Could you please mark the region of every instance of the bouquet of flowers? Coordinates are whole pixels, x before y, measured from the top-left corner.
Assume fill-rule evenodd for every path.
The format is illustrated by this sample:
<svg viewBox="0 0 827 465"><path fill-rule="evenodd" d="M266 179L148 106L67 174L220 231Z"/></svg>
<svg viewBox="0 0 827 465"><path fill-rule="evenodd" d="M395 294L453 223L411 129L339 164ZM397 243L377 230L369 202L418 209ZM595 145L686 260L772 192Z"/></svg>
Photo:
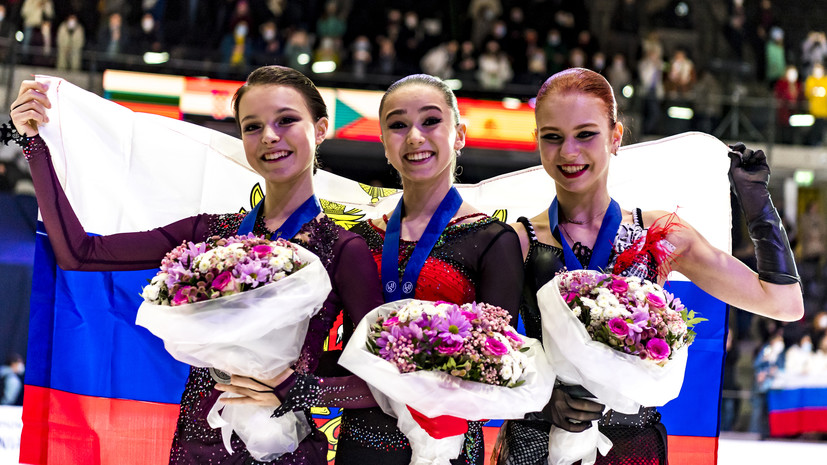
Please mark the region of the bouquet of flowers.
<svg viewBox="0 0 827 465"><path fill-rule="evenodd" d="M526 413L542 410L550 396L554 376L538 341L519 335L510 324L510 315L503 309L482 303L467 304L460 306L444 302L432 302L408 299L382 305L365 316L341 356L340 363L368 383L378 403L385 412L398 418L398 427L409 439L413 452L412 463L445 464L459 455L464 438L463 434L429 434L420 426L420 422L444 416L458 417L464 426L466 420L475 421L492 418L523 418Z"/></svg>
<svg viewBox="0 0 827 465"><path fill-rule="evenodd" d="M688 347L694 338L693 325L705 320L698 317L671 294L655 283L636 277L626 277L587 270L560 273L538 291L538 303L542 314L544 346L559 380L565 383L581 385L608 408L627 414L636 414L641 406L661 406L678 396L683 381ZM572 433L553 427L550 439L550 464L569 464L582 459L585 465L594 463L597 449L605 456L612 443L594 427L580 433Z"/></svg>
<svg viewBox="0 0 827 465"><path fill-rule="evenodd" d="M185 242L167 254L158 273L143 290L144 301L138 311L136 322L163 340L167 351L177 360L198 367L208 367L230 373L261 379L273 378L287 368L299 357L310 318L318 312L331 290L328 274L317 257L306 249L281 239L275 241L248 235L222 239L214 237L200 243ZM208 415L208 422L215 428L221 427L225 445L231 453L230 438L234 430L241 437L254 459L268 461L294 450L310 429L304 416L291 413L278 418L271 418L273 408L242 405L225 406L217 402Z"/></svg>

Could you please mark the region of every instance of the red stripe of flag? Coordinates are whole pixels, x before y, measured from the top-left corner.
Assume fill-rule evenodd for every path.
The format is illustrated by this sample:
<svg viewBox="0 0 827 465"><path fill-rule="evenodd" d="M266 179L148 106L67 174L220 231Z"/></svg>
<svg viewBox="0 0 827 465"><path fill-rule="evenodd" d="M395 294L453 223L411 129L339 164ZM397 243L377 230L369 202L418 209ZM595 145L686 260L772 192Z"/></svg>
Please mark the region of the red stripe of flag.
<svg viewBox="0 0 827 465"><path fill-rule="evenodd" d="M24 395L23 425L20 459L21 463L42 464L105 465L110 464L160 464L169 462L169 452L179 411L179 405L85 396L34 386L26 385Z"/></svg>

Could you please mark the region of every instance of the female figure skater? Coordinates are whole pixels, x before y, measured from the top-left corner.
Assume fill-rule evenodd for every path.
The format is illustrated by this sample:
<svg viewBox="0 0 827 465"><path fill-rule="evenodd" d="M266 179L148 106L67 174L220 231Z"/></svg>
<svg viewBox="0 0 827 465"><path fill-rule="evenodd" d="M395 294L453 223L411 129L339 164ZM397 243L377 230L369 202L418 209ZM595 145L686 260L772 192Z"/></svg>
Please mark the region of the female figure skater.
<svg viewBox="0 0 827 465"><path fill-rule="evenodd" d="M242 441L234 434L232 440L234 454L229 454L223 445L220 431L209 426L205 416L223 390L243 395L240 399L228 399L228 403L250 403L273 406L276 416L290 410L303 410L312 426L307 399L295 394L313 388L315 405L360 406L360 402L374 403L367 390L360 391L337 385L336 380L317 379L313 374L319 367L324 340L341 308L355 322L382 302L377 271L371 253L362 238L337 226L323 214L313 191L312 180L316 149L324 140L328 125L327 109L316 87L306 76L292 69L278 66L265 66L254 71L236 93L233 105L248 162L265 180L266 197L250 214L200 214L150 231L95 237L87 236L59 184L52 165L48 148L38 134L38 125L47 123L46 109L50 107L45 84L24 80L10 115L30 166L43 219L59 265L66 270L108 271L146 269L158 266L166 253L184 241L203 241L213 235L229 236L252 232L269 237L279 233L318 255L329 274L333 287L322 308L311 320L299 360L289 369L274 379L262 380L233 376L231 384L216 386L207 369L192 367L185 388L170 458L171 464L255 464ZM274 463L293 464L327 464L327 439L315 427L294 452L280 457Z"/></svg>
<svg viewBox="0 0 827 465"><path fill-rule="evenodd" d="M735 146L729 155L731 159L730 181L742 205L756 249L758 273L752 271L732 256L711 246L695 229L675 216L662 211L623 210L611 199L607 187L609 160L621 145L623 125L617 121L616 103L610 84L600 75L587 69L572 68L553 75L541 87L536 100L536 135L543 166L554 181L557 195L549 210L530 219L520 218L514 226L520 238L525 265L525 282L521 312L528 336L541 339L542 332L536 292L563 267L612 270L618 255L655 226L665 233L665 241L673 247L671 269L683 274L707 293L733 306L776 319L792 321L803 316L803 305L798 276L786 234L767 190L769 171L763 152L747 150L743 145ZM599 418L599 429L615 444L606 457L598 455L597 464L666 464L666 433L655 408L642 408L637 415L624 415L611 411L602 414L603 406L588 400L571 396L563 389L554 389L550 402L536 420L507 422L499 464L545 464L548 453L548 434L551 425L575 432L583 431ZM653 253L638 258L632 266L613 272L657 281L660 264Z"/></svg>
<svg viewBox="0 0 827 465"><path fill-rule="evenodd" d="M456 96L442 81L429 75L411 75L392 84L383 97L380 106L381 137L388 162L399 172L404 194L395 209L379 219L359 224L352 230L364 236L379 268L386 302L409 298L456 303L485 302L508 310L516 322L522 271L518 238L510 226L480 212L461 198L453 186L456 157L465 144L465 125L460 122ZM352 464L377 463L388 464L409 464L412 452L407 439L396 427L396 419L385 414L378 408L366 409L345 409L337 449L337 463ZM464 449L455 463L482 463L484 450L481 423L473 422L468 425Z"/></svg>

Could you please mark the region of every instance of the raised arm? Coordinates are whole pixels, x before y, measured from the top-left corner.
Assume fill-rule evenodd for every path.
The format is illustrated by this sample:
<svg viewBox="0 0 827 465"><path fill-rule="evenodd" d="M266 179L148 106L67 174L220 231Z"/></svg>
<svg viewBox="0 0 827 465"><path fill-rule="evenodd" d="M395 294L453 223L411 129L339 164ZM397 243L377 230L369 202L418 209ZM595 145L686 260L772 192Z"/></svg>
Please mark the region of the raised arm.
<svg viewBox="0 0 827 465"><path fill-rule="evenodd" d="M783 321L794 321L802 318L804 311L800 281L788 239L780 218L771 200L767 186L770 172L763 151L752 151L738 143L730 153L731 165L729 173L731 184L744 212L750 237L755 245L758 273L754 272L732 256L712 246L695 230L686 224L667 237L677 248L674 270L682 273L701 288L718 299L744 310Z"/></svg>
<svg viewBox="0 0 827 465"><path fill-rule="evenodd" d="M89 236L78 219L59 182L51 161L49 149L38 134L38 125L47 123L46 110L51 105L45 95L46 85L33 81L23 81L18 98L12 104L12 121L18 133L24 136L20 141L24 146L24 154L28 161L39 207L58 265L65 270L109 271L147 269L157 267L165 254L185 240L202 240L206 238L208 226L208 214L185 219L151 231L100 236Z"/></svg>

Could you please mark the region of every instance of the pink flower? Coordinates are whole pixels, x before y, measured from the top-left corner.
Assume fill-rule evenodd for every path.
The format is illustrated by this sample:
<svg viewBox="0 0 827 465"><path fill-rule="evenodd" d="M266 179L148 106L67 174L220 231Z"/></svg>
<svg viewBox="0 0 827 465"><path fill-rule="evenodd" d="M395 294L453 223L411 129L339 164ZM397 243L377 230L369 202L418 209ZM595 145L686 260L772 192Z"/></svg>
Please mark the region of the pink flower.
<svg viewBox="0 0 827 465"><path fill-rule="evenodd" d="M608 326L610 331L615 335L621 338L627 336L629 332L629 328L625 320L619 317L615 317L608 322Z"/></svg>
<svg viewBox="0 0 827 465"><path fill-rule="evenodd" d="M491 355L500 356L507 354L508 349L503 343L496 339L490 337L486 339L484 348L486 352L490 353Z"/></svg>
<svg viewBox="0 0 827 465"><path fill-rule="evenodd" d="M448 355L454 354L461 351L463 348L463 344L461 341L449 340L444 340L441 345L438 346L437 349L441 354Z"/></svg>
<svg viewBox="0 0 827 465"><path fill-rule="evenodd" d="M628 284L625 280L619 279L613 279L611 285L611 290L616 294L625 294L628 290Z"/></svg>
<svg viewBox="0 0 827 465"><path fill-rule="evenodd" d="M647 350L652 359L657 360L662 360L668 357L671 352L669 345L667 344L665 340L658 338L653 338L647 342L646 347Z"/></svg>
<svg viewBox="0 0 827 465"><path fill-rule="evenodd" d="M399 320L397 316L395 316L388 318L383 324L383 326L388 327L395 326L399 324Z"/></svg>
<svg viewBox="0 0 827 465"><path fill-rule="evenodd" d="M510 339L516 342L522 343L523 341L522 337L517 334L514 333L509 331L503 331L504 335L508 337Z"/></svg>
<svg viewBox="0 0 827 465"><path fill-rule="evenodd" d="M564 300L568 303L572 302L578 295L576 292L570 292L565 296Z"/></svg>
<svg viewBox="0 0 827 465"><path fill-rule="evenodd" d="M272 253L272 248L268 245L260 244L262 245L257 245L252 248L252 252L259 256L265 256Z"/></svg>
<svg viewBox="0 0 827 465"><path fill-rule="evenodd" d="M654 294L650 293L647 294L647 299L650 305L656 308L664 308L665 304L664 300L660 297Z"/></svg>
<svg viewBox="0 0 827 465"><path fill-rule="evenodd" d="M215 289L221 292L236 291L237 289L237 281L233 277L231 271L225 271L221 273L212 281L211 286Z"/></svg>
<svg viewBox="0 0 827 465"><path fill-rule="evenodd" d="M189 291L191 288L191 286L182 286L178 290L173 298L172 303L173 306L185 304L189 302Z"/></svg>

